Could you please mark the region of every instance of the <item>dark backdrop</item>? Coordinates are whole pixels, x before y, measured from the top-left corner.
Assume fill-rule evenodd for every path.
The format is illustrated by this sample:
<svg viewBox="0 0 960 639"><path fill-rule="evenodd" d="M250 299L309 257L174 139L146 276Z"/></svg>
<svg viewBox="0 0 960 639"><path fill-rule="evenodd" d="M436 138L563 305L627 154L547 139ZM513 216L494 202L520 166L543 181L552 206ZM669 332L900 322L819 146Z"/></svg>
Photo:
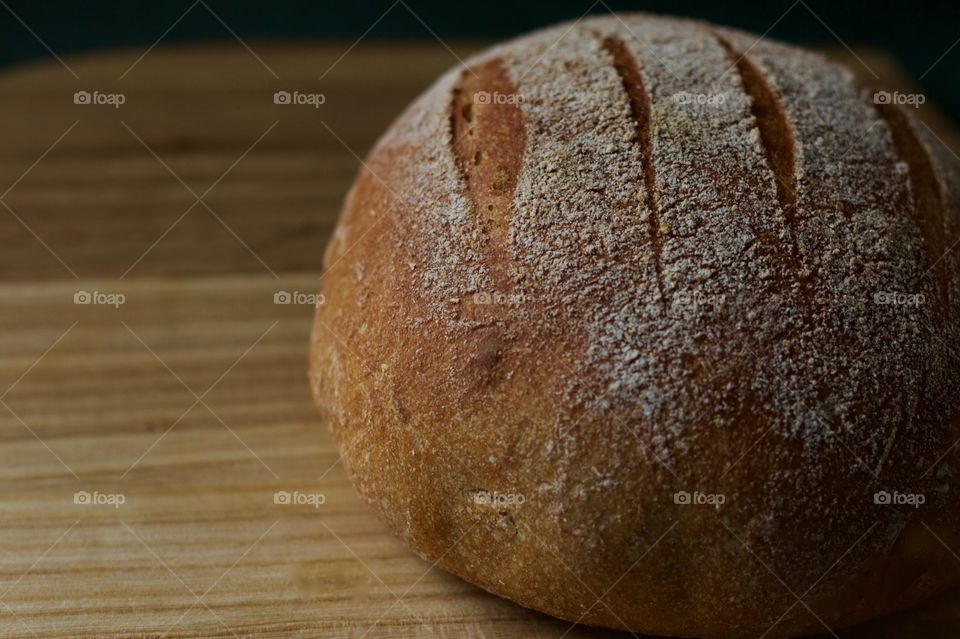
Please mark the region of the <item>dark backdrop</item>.
<svg viewBox="0 0 960 639"><path fill-rule="evenodd" d="M756 1L732 0L648 1L636 2L605 0L606 6L616 11L641 10L693 16L762 33L794 6L770 31L768 36L794 42L837 42L830 29L846 42L875 45L894 53L914 78L920 78L925 92L943 105L956 122L960 113L960 45L951 50L938 64L930 68L960 37L960 4L957 0L878 2L856 2L840 0L803 0L805 4L787 0ZM226 26L200 5L183 15L195 0L148 2L11 1L0 0L0 37L0 65L50 55L31 30L58 54L122 45L148 45L158 39L179 17L183 16L164 38L164 43L231 38ZM425 26L402 5L393 0L336 2L221 0L204 0L237 35L246 40L293 38L357 38L382 16L368 38L431 38ZM581 15L593 5L592 0L520 1L403 0L439 37L501 38ZM596 4L591 13L606 12L604 4ZM10 13L16 13L27 27Z"/></svg>

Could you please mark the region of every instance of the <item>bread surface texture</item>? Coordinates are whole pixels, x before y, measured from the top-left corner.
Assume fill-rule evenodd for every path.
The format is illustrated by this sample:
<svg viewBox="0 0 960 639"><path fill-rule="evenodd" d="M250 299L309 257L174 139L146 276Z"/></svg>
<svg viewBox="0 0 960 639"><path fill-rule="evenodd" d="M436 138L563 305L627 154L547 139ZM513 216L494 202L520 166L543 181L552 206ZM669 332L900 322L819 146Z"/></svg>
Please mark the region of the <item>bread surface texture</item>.
<svg viewBox="0 0 960 639"><path fill-rule="evenodd" d="M383 521L421 557L493 593L566 620L652 634L708 638L781 637L826 632L910 606L960 581L958 487L960 277L960 166L909 109L874 102L848 71L804 50L694 21L627 13L558 25L491 48L444 75L406 110L373 148L351 190L327 253L309 360L312 390L337 439L350 479Z"/></svg>

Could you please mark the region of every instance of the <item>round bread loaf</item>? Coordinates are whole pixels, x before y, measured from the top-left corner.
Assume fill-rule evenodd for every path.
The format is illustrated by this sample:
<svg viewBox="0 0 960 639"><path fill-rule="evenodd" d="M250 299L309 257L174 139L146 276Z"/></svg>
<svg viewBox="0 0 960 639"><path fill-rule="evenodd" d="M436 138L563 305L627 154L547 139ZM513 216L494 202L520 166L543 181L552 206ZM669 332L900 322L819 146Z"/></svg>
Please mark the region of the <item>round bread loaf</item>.
<svg viewBox="0 0 960 639"><path fill-rule="evenodd" d="M355 486L397 536L426 559L491 592L566 620L654 634L706 637L781 637L829 631L911 605L960 581L958 496L960 259L959 164L910 110L860 89L848 71L806 51L705 23L633 14L558 25L487 50L447 73L410 106L376 145L355 183L329 248L312 342L311 383Z"/></svg>

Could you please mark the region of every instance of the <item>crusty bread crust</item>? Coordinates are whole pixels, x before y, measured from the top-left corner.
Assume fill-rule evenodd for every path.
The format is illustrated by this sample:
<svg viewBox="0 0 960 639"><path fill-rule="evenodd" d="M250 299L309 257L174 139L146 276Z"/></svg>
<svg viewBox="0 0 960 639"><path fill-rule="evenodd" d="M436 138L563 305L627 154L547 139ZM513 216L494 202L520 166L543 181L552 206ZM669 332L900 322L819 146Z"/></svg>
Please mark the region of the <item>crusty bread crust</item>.
<svg viewBox="0 0 960 639"><path fill-rule="evenodd" d="M960 377L960 250L960 169L908 112L871 103L845 70L803 50L691 21L632 14L559 25L492 48L443 76L405 112L376 145L351 191L325 259L324 294L312 337L310 380L319 407L328 417L353 483L391 529L423 557L501 596L568 620L655 634L707 637L782 637L837 628L911 605L960 580L960 565L946 547L960 543L956 466Z"/></svg>

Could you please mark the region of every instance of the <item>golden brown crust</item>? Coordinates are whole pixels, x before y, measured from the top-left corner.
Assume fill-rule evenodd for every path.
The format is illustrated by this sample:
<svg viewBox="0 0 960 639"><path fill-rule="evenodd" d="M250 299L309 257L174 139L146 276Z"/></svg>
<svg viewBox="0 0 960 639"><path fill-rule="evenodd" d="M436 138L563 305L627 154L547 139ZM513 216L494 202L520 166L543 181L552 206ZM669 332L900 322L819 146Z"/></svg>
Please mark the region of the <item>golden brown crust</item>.
<svg viewBox="0 0 960 639"><path fill-rule="evenodd" d="M957 256L938 257L959 237L957 167L909 120L868 103L843 70L800 50L688 21L634 15L561 25L494 48L444 76L406 111L376 146L351 192L325 261L324 294L312 338L311 379L318 405L328 415L351 479L393 531L425 558L497 594L566 619L648 633L708 637L787 636L846 625L910 605L959 580L960 572L943 544L960 544L952 445L960 435L957 405ZM876 504L879 491L924 497L922 506ZM710 503L682 504L684 494L711 495Z"/></svg>

